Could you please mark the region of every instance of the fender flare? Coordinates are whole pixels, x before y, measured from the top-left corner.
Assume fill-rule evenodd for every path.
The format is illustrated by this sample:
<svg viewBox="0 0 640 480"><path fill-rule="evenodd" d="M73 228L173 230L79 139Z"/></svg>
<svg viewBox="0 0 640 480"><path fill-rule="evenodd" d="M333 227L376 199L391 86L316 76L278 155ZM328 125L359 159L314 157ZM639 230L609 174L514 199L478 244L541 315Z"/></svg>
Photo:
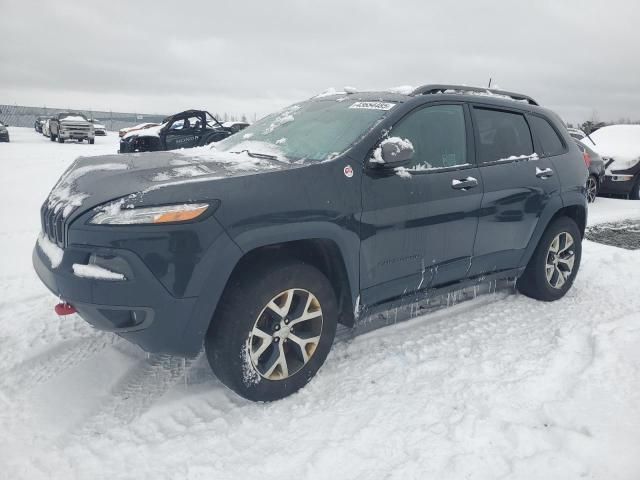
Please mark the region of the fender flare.
<svg viewBox="0 0 640 480"><path fill-rule="evenodd" d="M357 307L359 295L359 248L360 242L357 233L330 222L307 222L298 224L288 224L285 233L279 225L261 227L244 231L232 239L227 233L223 233L215 243L211 245L206 255L219 260L214 262L212 270L207 277L203 279L197 301L183 331L183 343L185 352L190 355L197 354L201 348L207 331L217 309L229 279L243 258L251 252L261 247L297 241L312 240L329 240L337 246L343 261L350 290L352 312Z"/></svg>
<svg viewBox="0 0 640 480"><path fill-rule="evenodd" d="M569 203L563 202L560 196L554 196L544 209L537 224L526 248L519 262L519 266L523 268L527 266L542 236L550 223L564 211L567 212L572 208L577 208L584 216L586 225L586 220L587 208L583 203L587 201L585 197L580 197L580 200L576 199Z"/></svg>

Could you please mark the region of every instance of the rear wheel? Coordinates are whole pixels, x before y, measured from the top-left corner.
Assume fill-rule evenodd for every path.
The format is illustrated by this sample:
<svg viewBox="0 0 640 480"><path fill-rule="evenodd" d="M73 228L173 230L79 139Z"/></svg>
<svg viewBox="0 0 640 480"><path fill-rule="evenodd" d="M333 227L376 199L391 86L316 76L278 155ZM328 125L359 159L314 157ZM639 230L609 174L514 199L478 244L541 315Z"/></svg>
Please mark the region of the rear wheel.
<svg viewBox="0 0 640 480"><path fill-rule="evenodd" d="M49 137L50 141L53 141L51 142L55 141L55 136L54 134L50 132L50 136Z"/></svg>
<svg viewBox="0 0 640 480"><path fill-rule="evenodd" d="M93 139L88 139L88 143L90 144L94 144L95 142L95 140Z"/></svg>
<svg viewBox="0 0 640 480"><path fill-rule="evenodd" d="M598 180L595 175L589 175L586 185L586 189L587 199L589 203L593 203L596 199L598 192Z"/></svg>
<svg viewBox="0 0 640 480"><path fill-rule="evenodd" d="M516 286L521 293L533 298L545 301L553 301L563 297L571 287L579 269L581 257L581 234L575 222L567 217L562 217L555 220L548 226L541 239L523 274L518 280Z"/></svg>
<svg viewBox="0 0 640 480"><path fill-rule="evenodd" d="M327 278L314 267L292 261L235 276L222 299L212 325L208 331L205 344L207 357L216 376L227 386L243 397L255 401L273 401L292 394L308 383L325 361L334 339L337 323L337 304L334 292Z"/></svg>
<svg viewBox="0 0 640 480"><path fill-rule="evenodd" d="M58 134L57 137L58 142L60 143L64 143L65 140Z"/></svg>

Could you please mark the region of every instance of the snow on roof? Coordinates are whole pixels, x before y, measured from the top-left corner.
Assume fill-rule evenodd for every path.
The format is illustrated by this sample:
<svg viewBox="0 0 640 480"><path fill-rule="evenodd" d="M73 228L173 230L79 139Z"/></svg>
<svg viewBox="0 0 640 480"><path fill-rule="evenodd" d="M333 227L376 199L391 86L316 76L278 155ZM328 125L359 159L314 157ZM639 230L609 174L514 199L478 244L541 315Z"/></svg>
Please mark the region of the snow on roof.
<svg viewBox="0 0 640 480"><path fill-rule="evenodd" d="M594 150L603 157L610 157L614 159L614 164L609 166L617 170L622 169L629 168L640 161L640 125L612 125L603 127L590 134L591 139L593 139L594 145L586 138L581 140L582 143Z"/></svg>
<svg viewBox="0 0 640 480"><path fill-rule="evenodd" d="M60 118L62 119L61 120L80 121L87 121L84 117L76 115L68 115Z"/></svg>
<svg viewBox="0 0 640 480"><path fill-rule="evenodd" d="M387 92L408 95L412 93L415 89L415 87L408 85L402 85L400 86L392 87L386 90L389 91Z"/></svg>

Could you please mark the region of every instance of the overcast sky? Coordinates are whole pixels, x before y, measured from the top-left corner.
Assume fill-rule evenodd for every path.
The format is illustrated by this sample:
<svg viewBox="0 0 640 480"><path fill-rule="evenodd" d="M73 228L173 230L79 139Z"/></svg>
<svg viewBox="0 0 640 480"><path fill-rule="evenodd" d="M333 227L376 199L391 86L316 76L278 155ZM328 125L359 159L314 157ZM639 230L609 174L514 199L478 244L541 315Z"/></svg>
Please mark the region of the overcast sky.
<svg viewBox="0 0 640 480"><path fill-rule="evenodd" d="M331 87L353 86L363 89L381 89L406 84L451 83L486 86L490 76L500 88L527 93L571 122L590 118L595 111L601 120L640 119L640 3L636 0L588 0L520 1L516 0L444 1L323 0L237 1L52 1L0 0L0 103L166 114L188 108L204 108L213 112L262 115Z"/></svg>

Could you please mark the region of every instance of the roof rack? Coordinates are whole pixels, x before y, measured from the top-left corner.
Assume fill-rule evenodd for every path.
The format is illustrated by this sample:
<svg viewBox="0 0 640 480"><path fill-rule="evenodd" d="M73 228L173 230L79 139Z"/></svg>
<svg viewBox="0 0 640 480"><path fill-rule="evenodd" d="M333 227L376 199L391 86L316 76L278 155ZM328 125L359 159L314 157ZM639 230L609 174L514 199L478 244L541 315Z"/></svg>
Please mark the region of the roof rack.
<svg viewBox="0 0 640 480"><path fill-rule="evenodd" d="M507 97L513 100L520 101L524 101L532 105L540 105L534 99L526 95L501 90L477 87L464 86L460 85L434 84L430 84L421 86L415 89L410 95L442 94L447 93L463 94L467 93L470 94Z"/></svg>

